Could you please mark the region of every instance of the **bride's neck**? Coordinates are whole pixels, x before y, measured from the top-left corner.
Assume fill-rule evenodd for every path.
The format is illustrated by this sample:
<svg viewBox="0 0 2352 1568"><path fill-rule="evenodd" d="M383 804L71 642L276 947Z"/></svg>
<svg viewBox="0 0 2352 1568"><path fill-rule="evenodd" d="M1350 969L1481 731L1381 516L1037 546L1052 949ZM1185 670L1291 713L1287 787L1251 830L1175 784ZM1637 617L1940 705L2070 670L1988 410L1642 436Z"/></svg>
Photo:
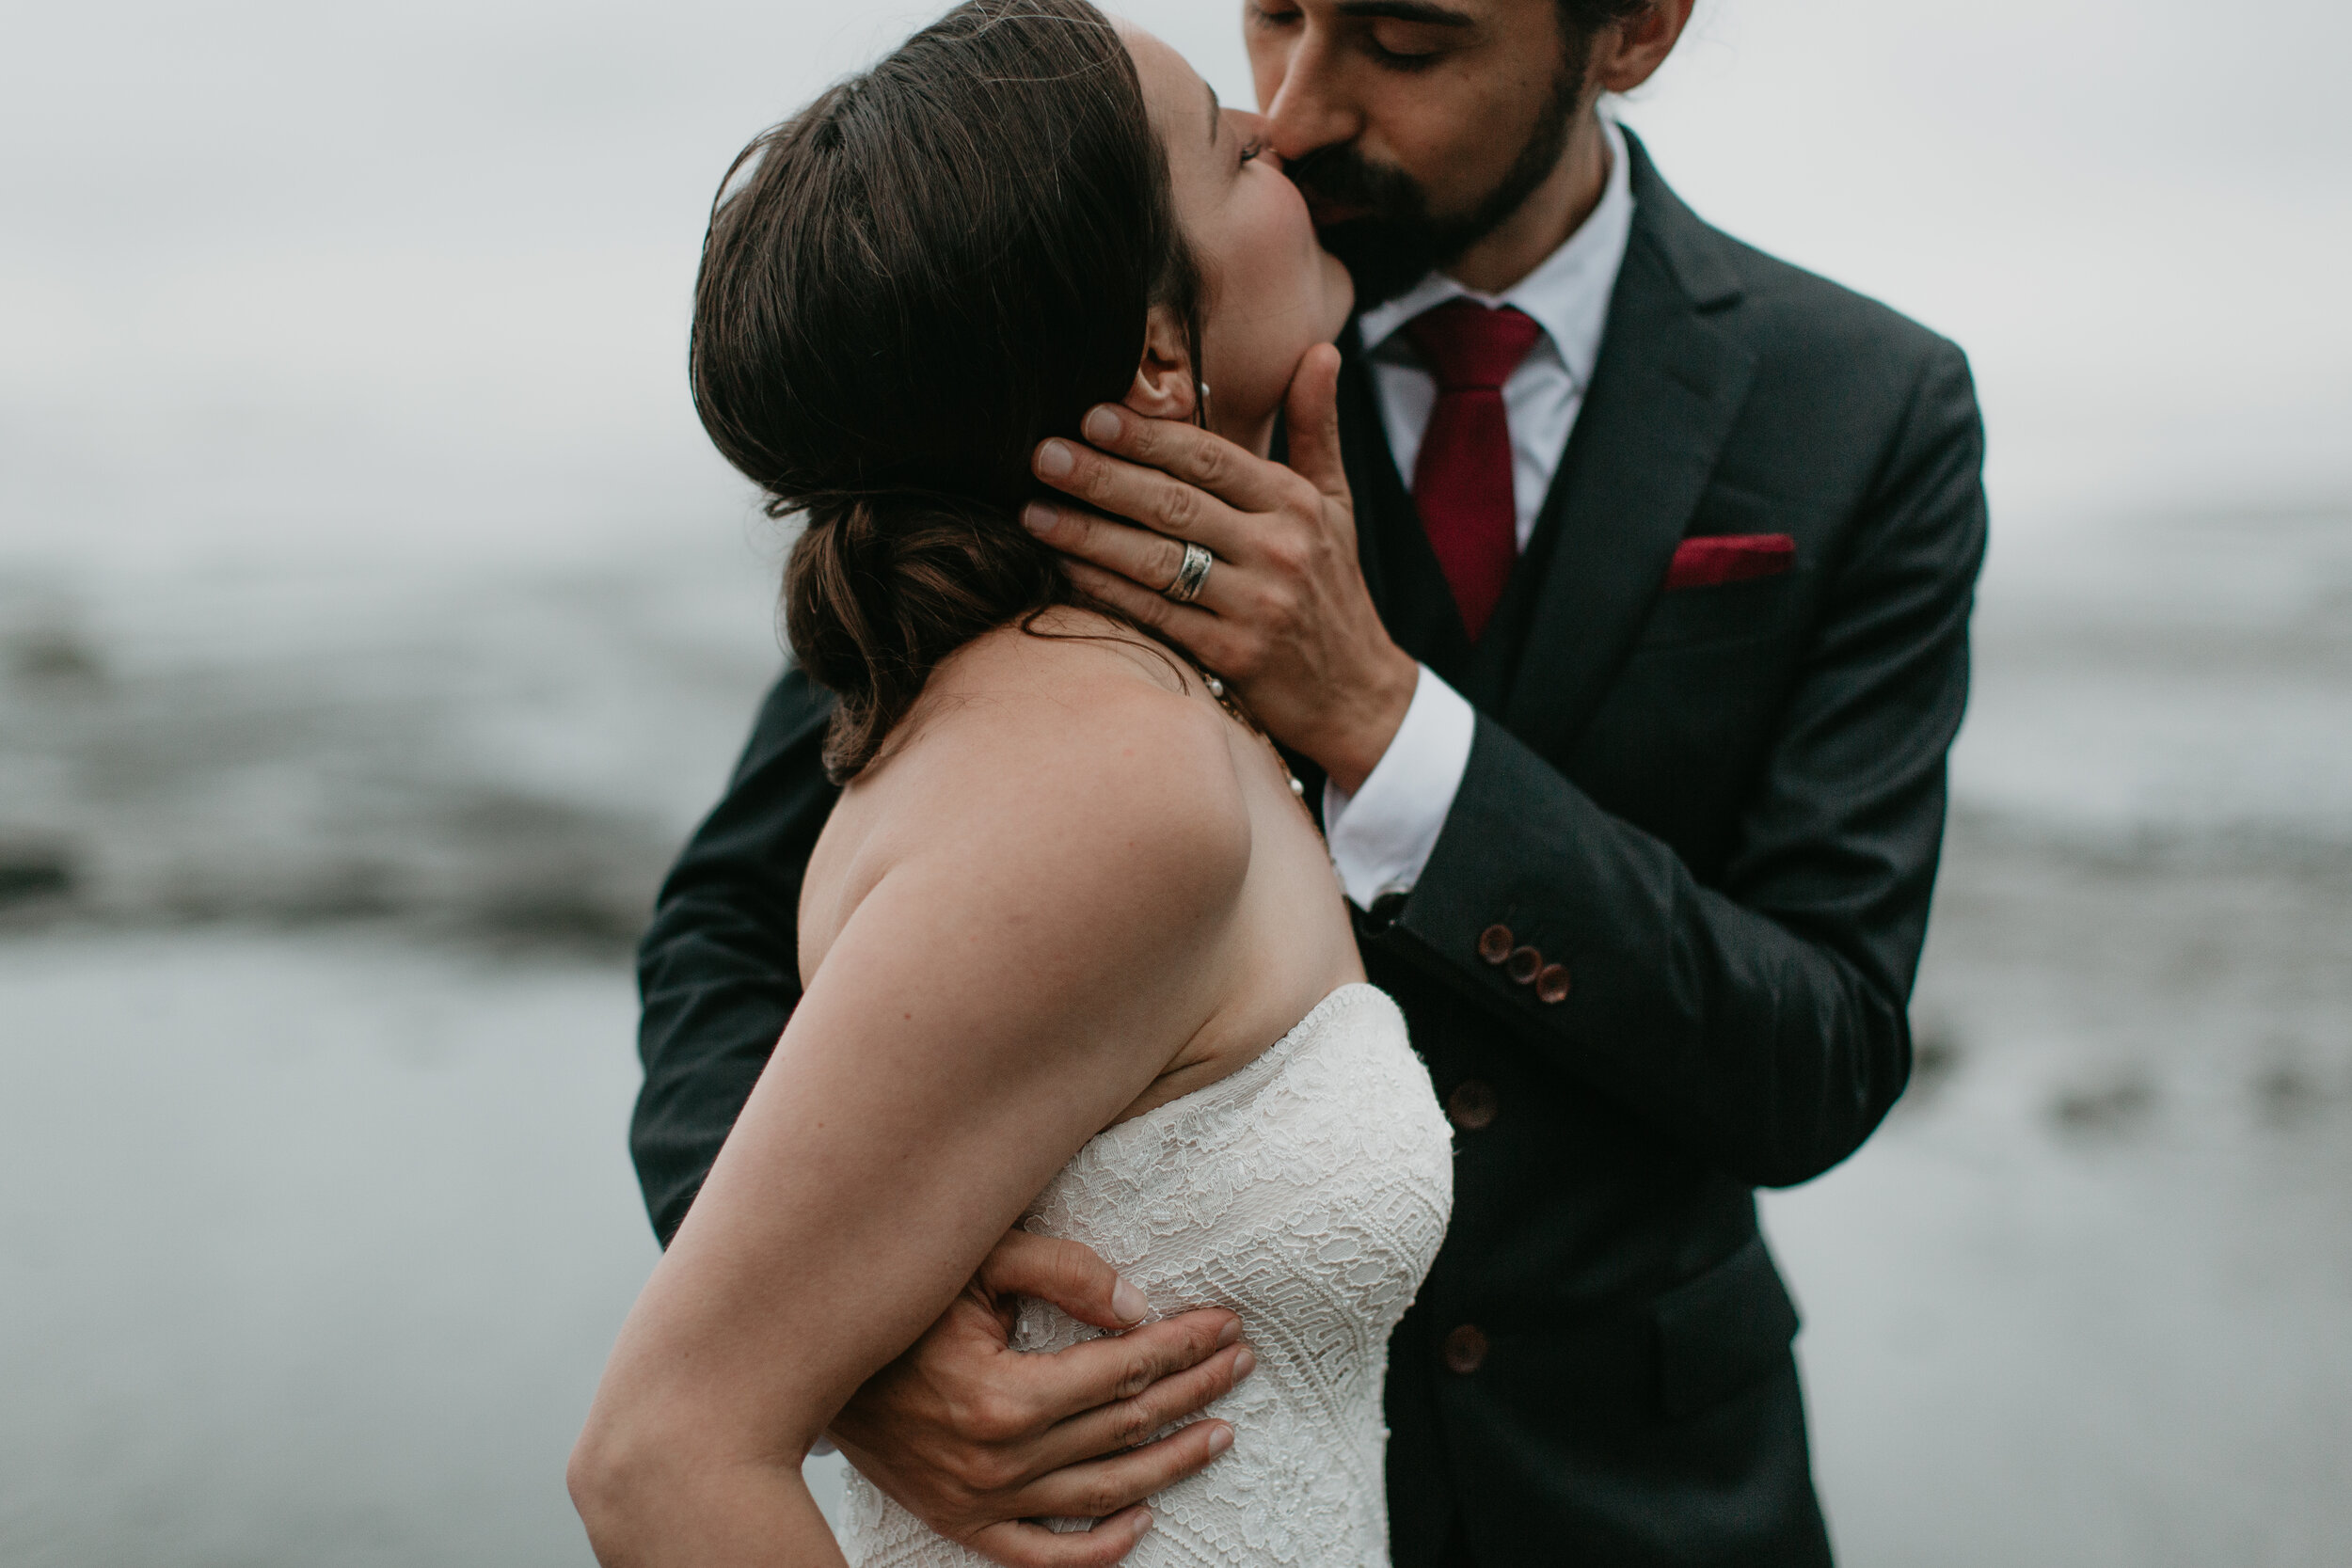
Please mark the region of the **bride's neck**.
<svg viewBox="0 0 2352 1568"><path fill-rule="evenodd" d="M1225 418L1212 400L1208 425L1210 430L1262 458L1269 457L1279 410L1268 410L1252 419L1233 420Z"/></svg>

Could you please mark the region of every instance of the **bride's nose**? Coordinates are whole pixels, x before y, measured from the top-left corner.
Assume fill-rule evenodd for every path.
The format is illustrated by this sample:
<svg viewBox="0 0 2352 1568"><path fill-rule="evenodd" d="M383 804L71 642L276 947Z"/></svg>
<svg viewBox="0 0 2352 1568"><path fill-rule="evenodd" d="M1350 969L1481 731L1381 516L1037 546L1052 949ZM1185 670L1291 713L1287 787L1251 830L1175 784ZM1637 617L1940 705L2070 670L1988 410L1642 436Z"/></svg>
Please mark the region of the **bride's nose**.
<svg viewBox="0 0 2352 1568"><path fill-rule="evenodd" d="M1232 121L1236 135L1246 142L1255 144L1258 149L1257 157L1279 173L1284 166L1284 160L1272 143L1270 123L1264 116L1253 111L1229 109L1225 111L1226 119Z"/></svg>

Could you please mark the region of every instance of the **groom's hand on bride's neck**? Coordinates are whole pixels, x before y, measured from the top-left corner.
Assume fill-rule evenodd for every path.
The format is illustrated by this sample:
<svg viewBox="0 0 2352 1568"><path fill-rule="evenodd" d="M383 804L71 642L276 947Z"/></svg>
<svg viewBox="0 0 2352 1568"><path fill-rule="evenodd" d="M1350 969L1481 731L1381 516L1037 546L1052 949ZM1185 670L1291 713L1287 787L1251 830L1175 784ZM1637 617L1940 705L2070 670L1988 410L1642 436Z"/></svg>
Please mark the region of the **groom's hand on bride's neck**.
<svg viewBox="0 0 2352 1568"><path fill-rule="evenodd" d="M1326 345L1310 351L1295 374L1285 404L1290 465L1272 462L1194 425L1150 420L1119 405L1098 405L1083 421L1084 443L1057 438L1041 443L1032 460L1037 477L1093 509L1034 501L1023 515L1033 532L1070 558L1072 577L1085 589L1179 641L1234 687L1273 737L1317 762L1343 792L1354 793L1384 754L1412 702L1420 667L1390 639L1360 574L1350 493L1341 461L1336 400L1339 354ZM1216 559L1196 599L1173 605L1160 593L1174 581L1187 541L1204 545Z"/></svg>
<svg viewBox="0 0 2352 1568"><path fill-rule="evenodd" d="M1009 1568L1104 1568L1122 1560L1152 1525L1142 1500L1206 1466L1231 1446L1232 1430L1221 1420L1198 1420L1153 1443L1151 1434L1195 1415L1246 1378L1255 1365L1234 1313L1212 1307L1134 1327L1149 1311L1144 1297L1084 1245L1013 1231L995 1248L962 1295L917 1343L866 1384L834 1420L829 1433L861 1473L937 1531ZM1051 1354L1016 1353L1010 1342L1020 1297L1041 1298L1084 1323L1120 1333ZM1079 1516L1102 1521L1089 1532L1058 1533L1030 1520Z"/></svg>

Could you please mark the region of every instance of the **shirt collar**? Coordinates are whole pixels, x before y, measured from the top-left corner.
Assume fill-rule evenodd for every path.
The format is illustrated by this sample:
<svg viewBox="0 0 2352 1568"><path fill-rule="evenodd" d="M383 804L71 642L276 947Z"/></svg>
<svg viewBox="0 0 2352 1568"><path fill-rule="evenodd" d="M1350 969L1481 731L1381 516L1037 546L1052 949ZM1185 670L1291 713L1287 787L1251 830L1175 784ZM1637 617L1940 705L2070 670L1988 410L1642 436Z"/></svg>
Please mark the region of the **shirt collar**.
<svg viewBox="0 0 2352 1568"><path fill-rule="evenodd" d="M1599 117L1612 165L1600 201L1581 226L1534 271L1501 295L1489 295L1470 289L1440 272L1433 272L1406 293L1363 312L1358 325L1366 353L1376 352L1412 318L1451 299L1467 296L1491 308L1509 304L1534 319L1541 326L1580 391L1588 386L1597 361L1610 299L1629 244L1633 211L1629 155L1623 132L1606 112Z"/></svg>

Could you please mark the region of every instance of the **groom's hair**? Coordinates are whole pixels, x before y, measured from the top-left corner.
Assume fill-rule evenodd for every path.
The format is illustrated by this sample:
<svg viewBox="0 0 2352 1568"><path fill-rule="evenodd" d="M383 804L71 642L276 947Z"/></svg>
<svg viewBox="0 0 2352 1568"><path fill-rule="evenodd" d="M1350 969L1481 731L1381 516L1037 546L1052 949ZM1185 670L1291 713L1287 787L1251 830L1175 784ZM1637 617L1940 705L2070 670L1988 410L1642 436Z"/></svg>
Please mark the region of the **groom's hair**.
<svg viewBox="0 0 2352 1568"><path fill-rule="evenodd" d="M1586 42L1604 26L1627 20L1649 8L1656 0L1557 0L1564 38L1573 46L1581 40Z"/></svg>
<svg viewBox="0 0 2352 1568"><path fill-rule="evenodd" d="M1122 397L1138 367L1150 308L1169 305L1199 344L1201 279L1177 223L1168 167L1129 52L1106 18L1084 0L970 0L748 146L716 198L697 285L690 365L696 410L722 453L766 492L769 514L806 519L786 570L787 633L803 669L840 698L825 757L836 780L870 763L942 658L986 631L1082 598L1050 551L1017 523L1018 508L1040 491L1028 466L1037 441L1073 434L1088 407Z"/></svg>

